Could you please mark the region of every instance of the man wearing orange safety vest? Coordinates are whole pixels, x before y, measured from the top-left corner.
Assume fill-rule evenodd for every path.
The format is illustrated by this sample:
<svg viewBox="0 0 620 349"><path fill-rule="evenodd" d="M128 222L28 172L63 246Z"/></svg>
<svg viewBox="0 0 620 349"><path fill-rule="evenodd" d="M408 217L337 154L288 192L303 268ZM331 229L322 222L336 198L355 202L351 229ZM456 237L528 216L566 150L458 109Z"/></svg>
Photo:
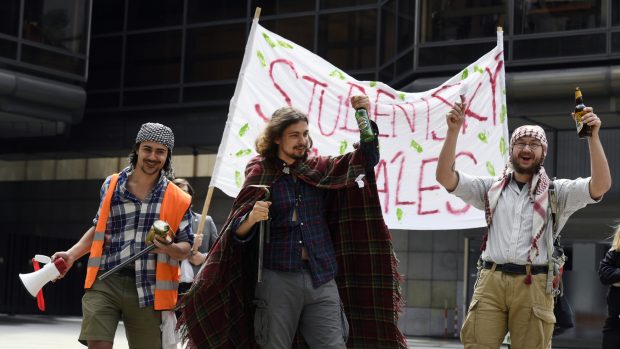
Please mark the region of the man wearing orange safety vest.
<svg viewBox="0 0 620 349"><path fill-rule="evenodd" d="M146 123L141 127L129 158L131 164L119 173L108 177L101 187L99 209L93 221L93 225L69 251L56 252L51 259L62 257L70 268L76 260L90 252L85 283L85 293L82 299L83 320L79 341L90 348L111 349L119 319L123 320L130 348L162 348L161 334L162 310L172 310L176 304L179 278L179 261L188 257L192 241L190 197L166 178L173 176L171 156L174 145L174 135L169 127L156 123ZM147 247L146 237L155 220L164 220L169 224L171 232L166 240L157 236L154 242L156 249L103 280L98 280L96 276L115 267Z"/></svg>

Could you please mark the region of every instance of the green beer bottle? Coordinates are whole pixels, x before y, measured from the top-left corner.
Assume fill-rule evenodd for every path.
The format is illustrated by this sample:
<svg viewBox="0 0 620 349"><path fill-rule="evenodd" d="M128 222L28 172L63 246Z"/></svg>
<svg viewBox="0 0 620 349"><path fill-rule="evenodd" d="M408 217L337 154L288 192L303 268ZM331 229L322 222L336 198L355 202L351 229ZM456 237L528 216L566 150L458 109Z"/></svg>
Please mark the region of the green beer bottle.
<svg viewBox="0 0 620 349"><path fill-rule="evenodd" d="M359 130L360 130L360 138L362 142L371 142L375 140L375 135L372 129L366 109L361 108L356 110L355 115Z"/></svg>

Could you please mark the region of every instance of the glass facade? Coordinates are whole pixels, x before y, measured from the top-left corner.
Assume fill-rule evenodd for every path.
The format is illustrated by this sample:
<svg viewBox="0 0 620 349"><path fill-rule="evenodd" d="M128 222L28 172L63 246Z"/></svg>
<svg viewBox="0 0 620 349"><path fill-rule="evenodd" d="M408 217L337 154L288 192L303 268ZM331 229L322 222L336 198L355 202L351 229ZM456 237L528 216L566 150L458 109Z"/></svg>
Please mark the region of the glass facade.
<svg viewBox="0 0 620 349"><path fill-rule="evenodd" d="M416 0L326 0L306 1L284 0L236 0L224 2L157 0L94 0L91 70L88 110L115 109L149 103L149 95L151 104L226 105L231 97L241 64L247 38L256 6L262 7L260 24L316 53L358 79L382 81L397 88L410 82L421 74L434 73L448 75L475 59L495 45L497 26L503 27L506 64L536 67L542 64L586 64L592 57L617 59L620 52L620 4L607 0ZM12 55L13 43L0 36L0 57ZM79 62L65 62L60 69L79 69ZM0 8L3 13L18 10L5 2ZM0 30L5 32L11 27L3 21Z"/></svg>
<svg viewBox="0 0 620 349"><path fill-rule="evenodd" d="M576 0L552 1L536 0L534 1L515 1L515 9L514 20L515 34L525 34L553 32L597 28L604 27L605 25L607 9L607 0Z"/></svg>
<svg viewBox="0 0 620 349"><path fill-rule="evenodd" d="M2 0L0 4L0 60L10 66L19 67L25 71L32 70L45 73L74 81L85 81L87 76L86 67L89 40L91 1L87 0Z"/></svg>
<svg viewBox="0 0 620 349"><path fill-rule="evenodd" d="M496 29L499 26L506 27L507 0L453 0L449 1L443 0L439 1L435 0L422 0L422 10L420 41L421 43L472 38L491 37L495 37Z"/></svg>

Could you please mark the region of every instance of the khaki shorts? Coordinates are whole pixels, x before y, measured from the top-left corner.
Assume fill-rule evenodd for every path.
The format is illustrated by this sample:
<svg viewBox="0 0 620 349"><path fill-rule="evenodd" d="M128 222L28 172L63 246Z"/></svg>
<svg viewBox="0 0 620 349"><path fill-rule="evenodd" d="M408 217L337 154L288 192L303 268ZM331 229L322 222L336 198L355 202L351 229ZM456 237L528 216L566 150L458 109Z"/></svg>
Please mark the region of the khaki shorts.
<svg viewBox="0 0 620 349"><path fill-rule="evenodd" d="M138 305L138 296L134 277L123 275L116 273L101 281L97 279L91 289L86 289L82 301L83 320L79 340L82 344L87 345L87 341L102 341L113 342L119 321L123 320L129 347L133 349L142 348L148 349L161 348L161 312L154 310L153 306L141 308Z"/></svg>

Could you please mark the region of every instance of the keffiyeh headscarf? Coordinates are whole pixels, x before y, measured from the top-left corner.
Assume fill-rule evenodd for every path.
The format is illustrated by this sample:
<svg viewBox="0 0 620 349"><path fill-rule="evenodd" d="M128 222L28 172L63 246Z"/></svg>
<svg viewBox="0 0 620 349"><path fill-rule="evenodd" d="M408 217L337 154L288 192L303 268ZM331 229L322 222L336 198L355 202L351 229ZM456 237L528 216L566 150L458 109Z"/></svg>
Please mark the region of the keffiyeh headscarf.
<svg viewBox="0 0 620 349"><path fill-rule="evenodd" d="M163 124L157 123L144 123L141 127L136 137L135 144L140 143L146 141L151 141L165 145L172 152L174 145L174 135L171 129Z"/></svg>
<svg viewBox="0 0 620 349"><path fill-rule="evenodd" d="M528 264L531 264L534 258L539 255L539 249L538 242L542 236L545 230L549 195L548 197L549 178L545 172L544 167L540 166L539 171L533 175L530 183L529 192L530 198L534 204L532 240L530 251L528 257ZM501 195L502 190L507 186L511 179L514 169L510 160L506 165L502 177L492 185L487 194L485 213L488 228L487 235L490 230L493 214ZM540 126L532 125L524 125L513 131L510 141L509 153L512 157L512 151L516 141L524 137L531 137L541 142L542 146L542 155L541 164L547 153L548 144L544 130ZM487 236L485 236L481 250L486 249L486 244ZM527 275L525 282L531 284L531 274Z"/></svg>

